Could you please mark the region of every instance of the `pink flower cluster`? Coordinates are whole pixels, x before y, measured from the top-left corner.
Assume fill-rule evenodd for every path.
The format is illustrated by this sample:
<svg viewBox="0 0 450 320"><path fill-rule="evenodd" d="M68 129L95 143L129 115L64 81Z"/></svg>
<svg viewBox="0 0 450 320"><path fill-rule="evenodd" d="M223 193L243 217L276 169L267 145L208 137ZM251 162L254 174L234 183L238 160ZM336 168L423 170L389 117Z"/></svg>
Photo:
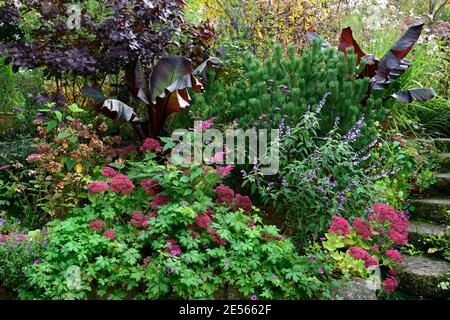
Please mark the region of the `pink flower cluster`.
<svg viewBox="0 0 450 320"><path fill-rule="evenodd" d="M228 176L231 172L233 170L233 166L229 165L226 166L217 168L216 171L219 174L224 177Z"/></svg>
<svg viewBox="0 0 450 320"><path fill-rule="evenodd" d="M214 189L214 190L218 197L215 202L219 204L222 203L228 203L232 205L232 208L241 208L248 213L252 211L252 205L251 199L247 196L243 196L239 194L235 194L233 190L227 186L221 184ZM235 204L233 203L235 199Z"/></svg>
<svg viewBox="0 0 450 320"><path fill-rule="evenodd" d="M198 227L203 228L208 228L209 224L211 223L212 219L208 214L198 214L195 219L195 222Z"/></svg>
<svg viewBox="0 0 450 320"><path fill-rule="evenodd" d="M228 242L227 241L227 240L222 238L217 235L217 231L215 228L209 227L207 230L208 234L212 237L211 238L212 241L220 246L226 246Z"/></svg>
<svg viewBox="0 0 450 320"><path fill-rule="evenodd" d="M368 252L362 248L358 247L352 247L347 250L349 255L355 259L359 260L363 260L365 262L365 266L366 268L372 266L374 266L378 264L376 260L372 258Z"/></svg>
<svg viewBox="0 0 450 320"><path fill-rule="evenodd" d="M178 256L181 255L182 252L181 249L177 243L176 240L172 239L170 239L166 241L166 242L168 246L169 247L165 250L174 256Z"/></svg>
<svg viewBox="0 0 450 320"><path fill-rule="evenodd" d="M171 200L172 199L168 196L165 196L161 194L158 194L156 198L152 201L151 206L151 208L155 209L170 202Z"/></svg>
<svg viewBox="0 0 450 320"><path fill-rule="evenodd" d="M106 230L103 234L103 236L107 238L112 240L115 239L116 235L116 232L112 230Z"/></svg>
<svg viewBox="0 0 450 320"><path fill-rule="evenodd" d="M161 152L162 150L162 148L158 140L156 140L152 138L146 138L143 142L142 146L140 148L141 151L152 151Z"/></svg>
<svg viewBox="0 0 450 320"><path fill-rule="evenodd" d="M333 216L332 219L332 224L330 228L328 230L329 233L335 233L338 235L345 236L350 233L350 226L348 222L345 218L337 216Z"/></svg>
<svg viewBox="0 0 450 320"><path fill-rule="evenodd" d="M132 214L131 224L136 227L139 228L144 228L144 229L148 228L148 223L147 223L150 218L151 217L146 216L139 211L134 211Z"/></svg>
<svg viewBox="0 0 450 320"><path fill-rule="evenodd" d="M122 156L126 156L130 153L132 152L136 152L136 146L134 145L129 145L122 148L118 148L115 150L117 154L117 155Z"/></svg>
<svg viewBox="0 0 450 320"><path fill-rule="evenodd" d="M216 200L216 203L220 204L221 203L232 203L234 198L235 193L234 192L232 189L222 184L221 184L214 189L214 190L218 197Z"/></svg>
<svg viewBox="0 0 450 320"><path fill-rule="evenodd" d="M135 187L132 181L126 175L122 174L119 174L109 179L109 181L108 181L111 186L111 191L121 194L126 195L130 194L134 189Z"/></svg>
<svg viewBox="0 0 450 320"><path fill-rule="evenodd" d="M390 221L390 227L387 233L391 240L397 245L406 245L408 240L408 230L409 222L405 215L400 211L396 212L392 207L387 204L382 204L378 203L374 206L373 210L375 214L370 217L371 220L375 220L381 222Z"/></svg>
<svg viewBox="0 0 450 320"><path fill-rule="evenodd" d="M117 173L114 169L108 166L105 166L102 171L102 176L105 177L110 177L116 175Z"/></svg>
<svg viewBox="0 0 450 320"><path fill-rule="evenodd" d="M386 253L387 257L392 260L399 263L402 263L403 259L403 256L396 250L394 250L390 249L392 250L387 250Z"/></svg>
<svg viewBox="0 0 450 320"><path fill-rule="evenodd" d="M109 190L109 186L106 182L102 181L93 181L87 185L88 193L89 194L94 194L103 192Z"/></svg>
<svg viewBox="0 0 450 320"><path fill-rule="evenodd" d="M88 225L94 232L98 232L99 231L105 227L105 222L102 220L92 220Z"/></svg>
<svg viewBox="0 0 450 320"><path fill-rule="evenodd" d="M143 261L142 267L145 269L147 268L148 264L151 260L153 258L150 256L148 256L144 258Z"/></svg>
<svg viewBox="0 0 450 320"><path fill-rule="evenodd" d="M355 218L353 224L353 228L357 234L365 240L367 240L373 235L373 231L371 226L370 223L359 218Z"/></svg>
<svg viewBox="0 0 450 320"><path fill-rule="evenodd" d="M236 197L236 205L237 207L242 209L246 212L251 212L252 210L252 205L253 205L250 198L247 196L243 196L239 194L237 194Z"/></svg>
<svg viewBox="0 0 450 320"><path fill-rule="evenodd" d="M396 290L397 285L398 285L395 277L393 276L389 276L391 277L386 278L384 282L383 283L383 287L386 292L390 294L391 293Z"/></svg>
<svg viewBox="0 0 450 320"><path fill-rule="evenodd" d="M158 186L159 184L159 182L154 180L142 180L140 184L141 186L146 192L149 196L153 196L162 191L162 188Z"/></svg>

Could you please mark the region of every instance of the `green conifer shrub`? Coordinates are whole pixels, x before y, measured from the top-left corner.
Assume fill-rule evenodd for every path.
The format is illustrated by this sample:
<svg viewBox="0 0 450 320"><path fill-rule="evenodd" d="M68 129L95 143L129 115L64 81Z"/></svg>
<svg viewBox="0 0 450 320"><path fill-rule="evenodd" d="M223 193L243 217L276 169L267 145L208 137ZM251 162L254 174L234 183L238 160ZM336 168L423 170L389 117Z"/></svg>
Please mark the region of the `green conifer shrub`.
<svg viewBox="0 0 450 320"><path fill-rule="evenodd" d="M351 128L359 117L364 114L367 127L371 127L372 122L382 120L386 113L380 98L366 97L369 79L356 77L365 65L356 66L356 55L349 51L347 60L343 53L331 48L322 49L320 42L315 42L300 55L296 54L294 46L289 48L285 57L281 45L276 45L273 51L273 55L264 62L250 53L245 54L242 63L242 75L233 83L226 83L220 79L215 79L211 75L203 95L195 97L189 113L192 120L203 119L214 116L218 117L217 122L228 123L236 119L240 127L264 127L277 128L282 118L286 118L286 125L295 125L310 106L317 105L326 92L330 93L321 115L322 132L325 133L332 129L337 116L341 121L340 127L343 132Z"/></svg>

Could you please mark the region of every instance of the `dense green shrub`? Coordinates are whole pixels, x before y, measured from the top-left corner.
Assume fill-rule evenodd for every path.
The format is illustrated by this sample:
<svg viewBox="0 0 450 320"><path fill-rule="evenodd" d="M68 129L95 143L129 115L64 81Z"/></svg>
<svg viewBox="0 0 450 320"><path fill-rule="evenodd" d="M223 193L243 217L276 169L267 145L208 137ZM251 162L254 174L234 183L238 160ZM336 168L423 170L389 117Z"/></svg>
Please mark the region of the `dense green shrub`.
<svg viewBox="0 0 450 320"><path fill-rule="evenodd" d="M317 41L301 55L296 54L293 46L289 49L287 58L283 56L282 49L279 45L274 48L272 56L263 62L248 52L242 64L243 74L235 83L229 84L219 79L208 83L205 94L194 98L190 111L191 117L196 120L217 116L219 122L226 123L235 120L243 127L262 127L277 128L282 118L286 118L286 125L294 126L310 106L316 105L327 92L331 93L320 115L322 122L321 132L326 133L333 127L336 117L340 117L342 130L348 130L361 115L365 115L366 123L370 125L373 121L383 119L385 112L380 99L368 98L366 108L361 105L366 95L369 81L367 78L359 79L355 77L359 71L356 67L356 56L350 52L346 60L343 54L332 48L322 49Z"/></svg>
<svg viewBox="0 0 450 320"><path fill-rule="evenodd" d="M412 194L421 194L431 186L436 180L434 174L438 169L438 159L436 151L428 143L406 138L394 132L387 132L384 137L380 137L379 146L376 151L373 165L377 167L383 172L391 172L392 174L381 179L375 183L379 186L383 186L386 191L385 195L388 202L395 207L405 210L409 209L408 197Z"/></svg>
<svg viewBox="0 0 450 320"><path fill-rule="evenodd" d="M262 219L247 197L234 195L234 191L223 185L216 186L222 178L221 174L212 167L189 165L158 164L159 154L150 150L161 150L156 140L147 139L141 149L148 150L143 161L126 162L103 170L103 178L88 184L90 204L72 211L70 217L64 220L55 220L48 224L48 246L40 259L41 263L28 266L25 270L26 280L21 287L20 298L68 299L105 298L111 299L128 298L179 298L202 299L211 298L225 286L235 287L243 298L285 298L296 299L321 296L327 298L327 280L332 270L326 261L313 261L306 256L298 256L292 242L281 235L276 227L262 224Z"/></svg>
<svg viewBox="0 0 450 320"><path fill-rule="evenodd" d="M52 108L52 104L48 104L42 111L42 117L34 121L37 129L33 139L29 138L17 143L0 143L4 150L0 150L0 201L3 201L10 215L20 216L26 226L40 226L51 218L63 217L65 212L83 202L87 195L82 191L86 181L105 160L120 153L120 149L116 150L112 147L121 141L119 136L106 136L107 124L97 119L98 125L86 124L76 117L85 111L74 105L70 105L60 111Z"/></svg>

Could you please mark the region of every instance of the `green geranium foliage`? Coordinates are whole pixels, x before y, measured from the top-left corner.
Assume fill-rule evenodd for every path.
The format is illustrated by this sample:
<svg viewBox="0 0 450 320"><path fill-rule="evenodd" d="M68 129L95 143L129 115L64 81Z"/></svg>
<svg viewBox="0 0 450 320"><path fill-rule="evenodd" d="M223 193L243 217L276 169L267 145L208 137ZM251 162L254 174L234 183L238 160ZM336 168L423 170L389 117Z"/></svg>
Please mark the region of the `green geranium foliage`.
<svg viewBox="0 0 450 320"><path fill-rule="evenodd" d="M26 279L19 291L20 297L28 299L206 299L227 295L228 290L238 291L241 299L248 299L253 296L263 299L274 299L329 298L331 267L324 259L318 261L307 256L299 256L292 242L280 234L277 227L263 224L258 208L242 205L234 195L234 191L223 185L218 185L223 177L213 168L191 164L177 165L161 161L161 156L148 151L143 161L127 162L103 170L103 177L88 185L90 203L81 208L73 209L66 220L54 220L48 224L48 245L40 258L42 262L25 268Z"/></svg>

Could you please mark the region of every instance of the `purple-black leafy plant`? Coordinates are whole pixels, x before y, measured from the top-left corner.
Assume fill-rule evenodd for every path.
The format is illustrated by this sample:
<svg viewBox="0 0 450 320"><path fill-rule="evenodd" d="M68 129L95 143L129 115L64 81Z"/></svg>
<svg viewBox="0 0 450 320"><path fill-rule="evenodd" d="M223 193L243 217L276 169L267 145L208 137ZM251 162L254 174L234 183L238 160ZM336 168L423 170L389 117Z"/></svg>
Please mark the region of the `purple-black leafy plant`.
<svg viewBox="0 0 450 320"><path fill-rule="evenodd" d="M84 4L80 3L81 12L79 29L69 28L68 22L73 14L67 7L72 1L51 0L41 1L25 1L19 9L14 5L14 1L8 0L0 14L4 20L26 27L27 33L26 39L10 39L4 44L0 46L0 52L10 58L16 71L20 67L32 69L39 67L43 67L48 77L58 77L65 72L72 72L78 75L89 77L96 82L108 75L117 74L139 58L144 65L153 65L159 58L167 53L173 37L180 29L183 22L182 1L158 0L147 1L131 0L104 0L98 1L103 8L106 14L98 19L98 12L90 12ZM39 24L28 23L23 17L39 15Z"/></svg>

